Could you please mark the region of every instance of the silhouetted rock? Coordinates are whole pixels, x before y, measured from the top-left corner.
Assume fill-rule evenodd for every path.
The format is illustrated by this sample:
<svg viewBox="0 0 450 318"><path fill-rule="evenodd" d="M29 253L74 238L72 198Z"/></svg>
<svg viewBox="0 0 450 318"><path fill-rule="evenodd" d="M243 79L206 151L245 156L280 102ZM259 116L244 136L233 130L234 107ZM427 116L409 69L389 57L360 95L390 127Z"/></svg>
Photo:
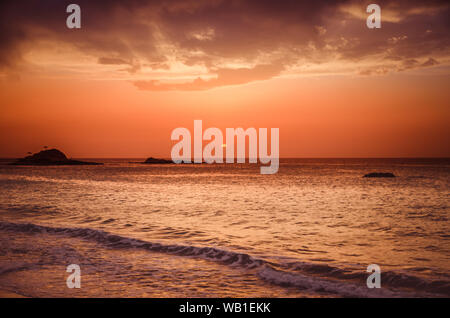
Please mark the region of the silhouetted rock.
<svg viewBox="0 0 450 318"><path fill-rule="evenodd" d="M396 177L393 173L387 172L388 173L382 172L371 172L373 173L369 173L363 176L366 178L392 178Z"/></svg>
<svg viewBox="0 0 450 318"><path fill-rule="evenodd" d="M146 164L172 164L175 163L171 160L161 159L150 157L143 163Z"/></svg>
<svg viewBox="0 0 450 318"><path fill-rule="evenodd" d="M15 165L101 165L101 163L89 162L80 161L76 160L68 159L65 154L60 151L56 149L51 149L49 150L44 150L32 155L20 159L10 164Z"/></svg>

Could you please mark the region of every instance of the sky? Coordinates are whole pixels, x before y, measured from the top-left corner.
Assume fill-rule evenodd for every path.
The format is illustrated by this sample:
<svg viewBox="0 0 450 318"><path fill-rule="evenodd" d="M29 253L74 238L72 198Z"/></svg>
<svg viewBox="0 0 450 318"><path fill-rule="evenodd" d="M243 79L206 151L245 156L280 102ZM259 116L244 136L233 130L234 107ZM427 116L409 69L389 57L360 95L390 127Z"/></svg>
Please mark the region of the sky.
<svg viewBox="0 0 450 318"><path fill-rule="evenodd" d="M381 8L381 29L367 29L367 1L184 0L180 1L133 0L129 1L7 1L0 3L0 157L20 157L48 146L57 148L74 158L124 157L170 157L172 129L183 126L193 131L193 120L202 119L204 128L280 128L280 157L450 157L450 11L449 1L376 1ZM81 6L81 29L68 29L66 8L71 2Z"/></svg>

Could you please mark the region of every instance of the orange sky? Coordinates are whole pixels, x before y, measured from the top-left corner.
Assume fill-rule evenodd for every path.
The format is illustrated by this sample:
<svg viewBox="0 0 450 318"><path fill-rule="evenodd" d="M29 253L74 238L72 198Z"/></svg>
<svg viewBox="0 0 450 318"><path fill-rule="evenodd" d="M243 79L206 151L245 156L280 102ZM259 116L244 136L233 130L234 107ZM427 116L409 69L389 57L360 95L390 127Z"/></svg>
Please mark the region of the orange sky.
<svg viewBox="0 0 450 318"><path fill-rule="evenodd" d="M427 9L413 3L406 13L403 1L392 7L385 5L387 19L380 30L367 30L363 19L365 6L349 1L331 11L329 5L297 8L301 12L312 10L314 16L300 25L290 13L294 8L271 8L270 2L261 1L259 7L251 7L245 2L235 1L255 17L250 22L236 15L233 7L220 7L223 1L169 2L171 6L157 7L158 1L141 1L142 5L124 12L118 3L103 11L80 0L82 14L99 14L94 24L87 16L81 30L66 30L64 19L32 18L12 29L0 48L0 157L16 157L40 150L45 145L58 148L71 157L169 157L172 144L169 134L176 127L193 128L193 119L203 119L203 127L255 127L280 128L280 157L450 157L450 116L448 24L441 19L448 11L448 5L435 2ZM231 18L247 26L242 36L225 23ZM20 20L24 12L12 5L4 11ZM99 20L130 19L125 23L100 24ZM192 16L210 9L209 15ZM414 22L417 28L407 27Z"/></svg>

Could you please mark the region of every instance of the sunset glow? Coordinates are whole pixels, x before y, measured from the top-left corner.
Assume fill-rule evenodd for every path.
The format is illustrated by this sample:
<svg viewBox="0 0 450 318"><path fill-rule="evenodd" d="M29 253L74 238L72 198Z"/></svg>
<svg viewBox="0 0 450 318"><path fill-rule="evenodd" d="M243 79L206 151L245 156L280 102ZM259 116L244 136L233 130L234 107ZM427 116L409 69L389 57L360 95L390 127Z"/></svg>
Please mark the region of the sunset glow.
<svg viewBox="0 0 450 318"><path fill-rule="evenodd" d="M294 1L278 6L270 0L256 5L244 1L136 1L126 8L119 1L105 5L82 0L82 29L68 29L65 24L65 2L31 2L2 8L3 38L0 48L0 131L0 157L17 157L46 145L63 148L73 157L144 157L150 155L169 157L171 145L170 132L177 127L190 127L194 119L201 119L210 127L280 127L280 153L282 157L442 157L450 156L450 143L449 72L448 3L433 2L426 6L416 2L383 2L383 25L381 29L367 29L365 5L351 1L331 5L323 3L307 4ZM62 15L49 14L56 11Z"/></svg>
<svg viewBox="0 0 450 318"><path fill-rule="evenodd" d="M450 2L441 0L155 0L0 0L0 298L45 298L42 313L53 307L49 298L93 315L88 305L98 304L101 311L128 304L152 316L216 317L258 313L278 317L295 317L311 311L320 315L323 307L336 314L335 306L342 304L344 315L364 313L353 308L354 298L411 298L398 304L403 314L427 306L416 298L450 298L450 22ZM30 307L11 301L11 312ZM350 302L325 302L325 298L350 298ZM377 311L385 313L387 306L377 306ZM82 298L79 303L65 298Z"/></svg>

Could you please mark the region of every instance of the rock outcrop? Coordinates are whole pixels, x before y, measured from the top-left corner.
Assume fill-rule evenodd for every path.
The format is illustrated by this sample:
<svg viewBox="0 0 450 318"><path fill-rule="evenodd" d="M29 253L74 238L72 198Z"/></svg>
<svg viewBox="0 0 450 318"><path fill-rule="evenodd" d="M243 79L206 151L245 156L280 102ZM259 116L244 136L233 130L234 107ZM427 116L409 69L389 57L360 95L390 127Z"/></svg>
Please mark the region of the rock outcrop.
<svg viewBox="0 0 450 318"><path fill-rule="evenodd" d="M10 165L40 165L44 166L51 165L101 165L101 163L89 162L80 161L76 160L68 159L64 153L56 149L51 149L47 150L44 150L29 156L19 159Z"/></svg>
<svg viewBox="0 0 450 318"><path fill-rule="evenodd" d="M150 157L143 163L146 164L172 164L175 163L171 160L161 159Z"/></svg>

